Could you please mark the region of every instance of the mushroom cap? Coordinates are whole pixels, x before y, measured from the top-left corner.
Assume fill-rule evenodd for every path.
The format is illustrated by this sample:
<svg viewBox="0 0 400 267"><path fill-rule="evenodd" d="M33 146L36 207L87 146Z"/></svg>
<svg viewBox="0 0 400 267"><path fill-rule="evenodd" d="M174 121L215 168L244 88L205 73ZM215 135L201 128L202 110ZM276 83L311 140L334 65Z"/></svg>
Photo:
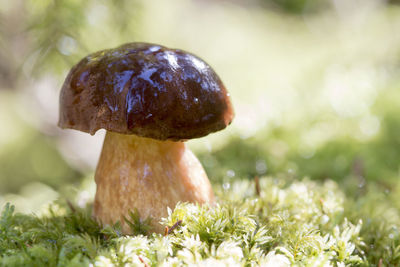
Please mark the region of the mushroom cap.
<svg viewBox="0 0 400 267"><path fill-rule="evenodd" d="M194 55L181 50L167 48L159 45L143 43L128 43L114 49L102 50L89 55L83 59L71 69L63 85L60 96L60 108L59 127L64 128L70 128L94 134L97 130L103 128L109 131L125 134L132 134L162 140L183 140L200 137L222 129L231 123L234 114L229 95L219 77L209 65Z"/></svg>

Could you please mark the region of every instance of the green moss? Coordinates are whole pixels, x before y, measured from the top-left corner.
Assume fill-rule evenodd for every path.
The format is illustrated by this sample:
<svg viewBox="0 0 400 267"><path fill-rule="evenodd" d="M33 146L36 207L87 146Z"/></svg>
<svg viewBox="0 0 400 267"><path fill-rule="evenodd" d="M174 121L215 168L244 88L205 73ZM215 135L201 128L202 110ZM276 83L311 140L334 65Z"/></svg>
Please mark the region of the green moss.
<svg viewBox="0 0 400 267"><path fill-rule="evenodd" d="M151 266L178 266L182 264L198 264L206 266L213 264L225 264L229 266L255 266L261 264L274 264L306 266L330 266L357 265L366 266L382 262L388 265L400 265L400 239L399 230L400 205L393 205L391 200L396 199L396 192L385 194L371 188L362 196L357 198L345 195L336 182L328 181L323 183L306 180L289 183L269 177L260 178L261 193L257 195L253 180L233 181L229 187L215 186L219 199L218 204L212 207L181 203L163 219L163 224L170 227L180 221L182 222L166 236L155 234L143 235L146 224L133 213L130 219L133 229L140 229L133 236L121 236L119 224L102 228L90 216L91 206L83 209L64 203L53 203L47 215L41 217L15 213L12 205L7 204L3 209L0 221L0 263L5 266L80 266L141 265L145 263Z"/></svg>

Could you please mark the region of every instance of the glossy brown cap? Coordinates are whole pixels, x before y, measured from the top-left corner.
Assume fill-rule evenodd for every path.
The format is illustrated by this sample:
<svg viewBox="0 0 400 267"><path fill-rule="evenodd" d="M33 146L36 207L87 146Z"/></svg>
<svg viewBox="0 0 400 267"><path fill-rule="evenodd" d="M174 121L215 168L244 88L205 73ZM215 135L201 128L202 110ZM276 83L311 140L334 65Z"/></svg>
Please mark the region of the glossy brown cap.
<svg viewBox="0 0 400 267"><path fill-rule="evenodd" d="M222 129L231 123L234 114L229 95L219 77L208 64L194 55L181 50L171 49L158 45L143 43L129 43L113 49L105 50L93 53L83 59L71 69L63 85L60 96L60 110L59 127L64 128L70 128L94 134L97 130L103 128L109 131L125 134L132 134L162 140L184 140L203 136Z"/></svg>

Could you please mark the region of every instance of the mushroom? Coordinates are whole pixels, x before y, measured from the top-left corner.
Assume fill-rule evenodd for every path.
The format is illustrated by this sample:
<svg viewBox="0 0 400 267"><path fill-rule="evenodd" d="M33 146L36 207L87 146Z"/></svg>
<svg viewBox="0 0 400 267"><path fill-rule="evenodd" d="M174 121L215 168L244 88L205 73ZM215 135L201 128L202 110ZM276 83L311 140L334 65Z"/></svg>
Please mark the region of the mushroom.
<svg viewBox="0 0 400 267"><path fill-rule="evenodd" d="M129 212L137 210L141 219L151 218L153 230L157 232L163 231L159 221L167 215L167 207L173 209L178 202L211 203L215 202L213 191L202 165L184 143L187 139L197 138L222 129L231 123L234 115L229 96L219 77L208 64L194 55L181 50L167 48L159 45L143 43L129 43L113 49L99 51L87 56L71 69L63 85L60 95L60 116L58 125L62 128L69 128L93 134L101 128L107 130L100 158L95 173L97 188L94 204L94 217L103 224L112 224L120 220L124 234L131 231L124 219L128 217Z"/></svg>

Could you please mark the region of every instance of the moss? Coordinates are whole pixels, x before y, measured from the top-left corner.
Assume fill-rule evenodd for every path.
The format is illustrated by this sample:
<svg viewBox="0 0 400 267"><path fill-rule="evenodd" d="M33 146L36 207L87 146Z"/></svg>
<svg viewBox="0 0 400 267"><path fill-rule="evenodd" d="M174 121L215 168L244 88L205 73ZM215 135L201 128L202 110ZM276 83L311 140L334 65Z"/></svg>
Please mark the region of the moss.
<svg viewBox="0 0 400 267"><path fill-rule="evenodd" d="M130 265L149 266L178 266L182 264L197 264L205 266L213 264L224 264L228 266L254 266L258 265L275 266L278 262L283 266L333 266L356 265L365 266L382 263L389 265L400 265L400 237L399 230L400 205L392 205L393 199L397 199L396 192L385 194L372 187L363 196L355 198L344 194L335 181L318 182L306 180L289 183L270 177L265 177L260 180L260 195L255 189L254 181L246 180L236 180L231 183L229 189L225 186L215 186L219 200L217 205L212 207L181 203L161 222L171 228L175 223L175 228L166 236L146 233L146 221L140 221L134 213L130 218L132 228L137 230L135 235L121 236L119 225L101 227L90 216L91 206L81 209L72 204L56 202L51 206L47 215L39 216L15 213L13 205L7 204L3 209L0 221L0 263L5 266L90 266Z"/></svg>

